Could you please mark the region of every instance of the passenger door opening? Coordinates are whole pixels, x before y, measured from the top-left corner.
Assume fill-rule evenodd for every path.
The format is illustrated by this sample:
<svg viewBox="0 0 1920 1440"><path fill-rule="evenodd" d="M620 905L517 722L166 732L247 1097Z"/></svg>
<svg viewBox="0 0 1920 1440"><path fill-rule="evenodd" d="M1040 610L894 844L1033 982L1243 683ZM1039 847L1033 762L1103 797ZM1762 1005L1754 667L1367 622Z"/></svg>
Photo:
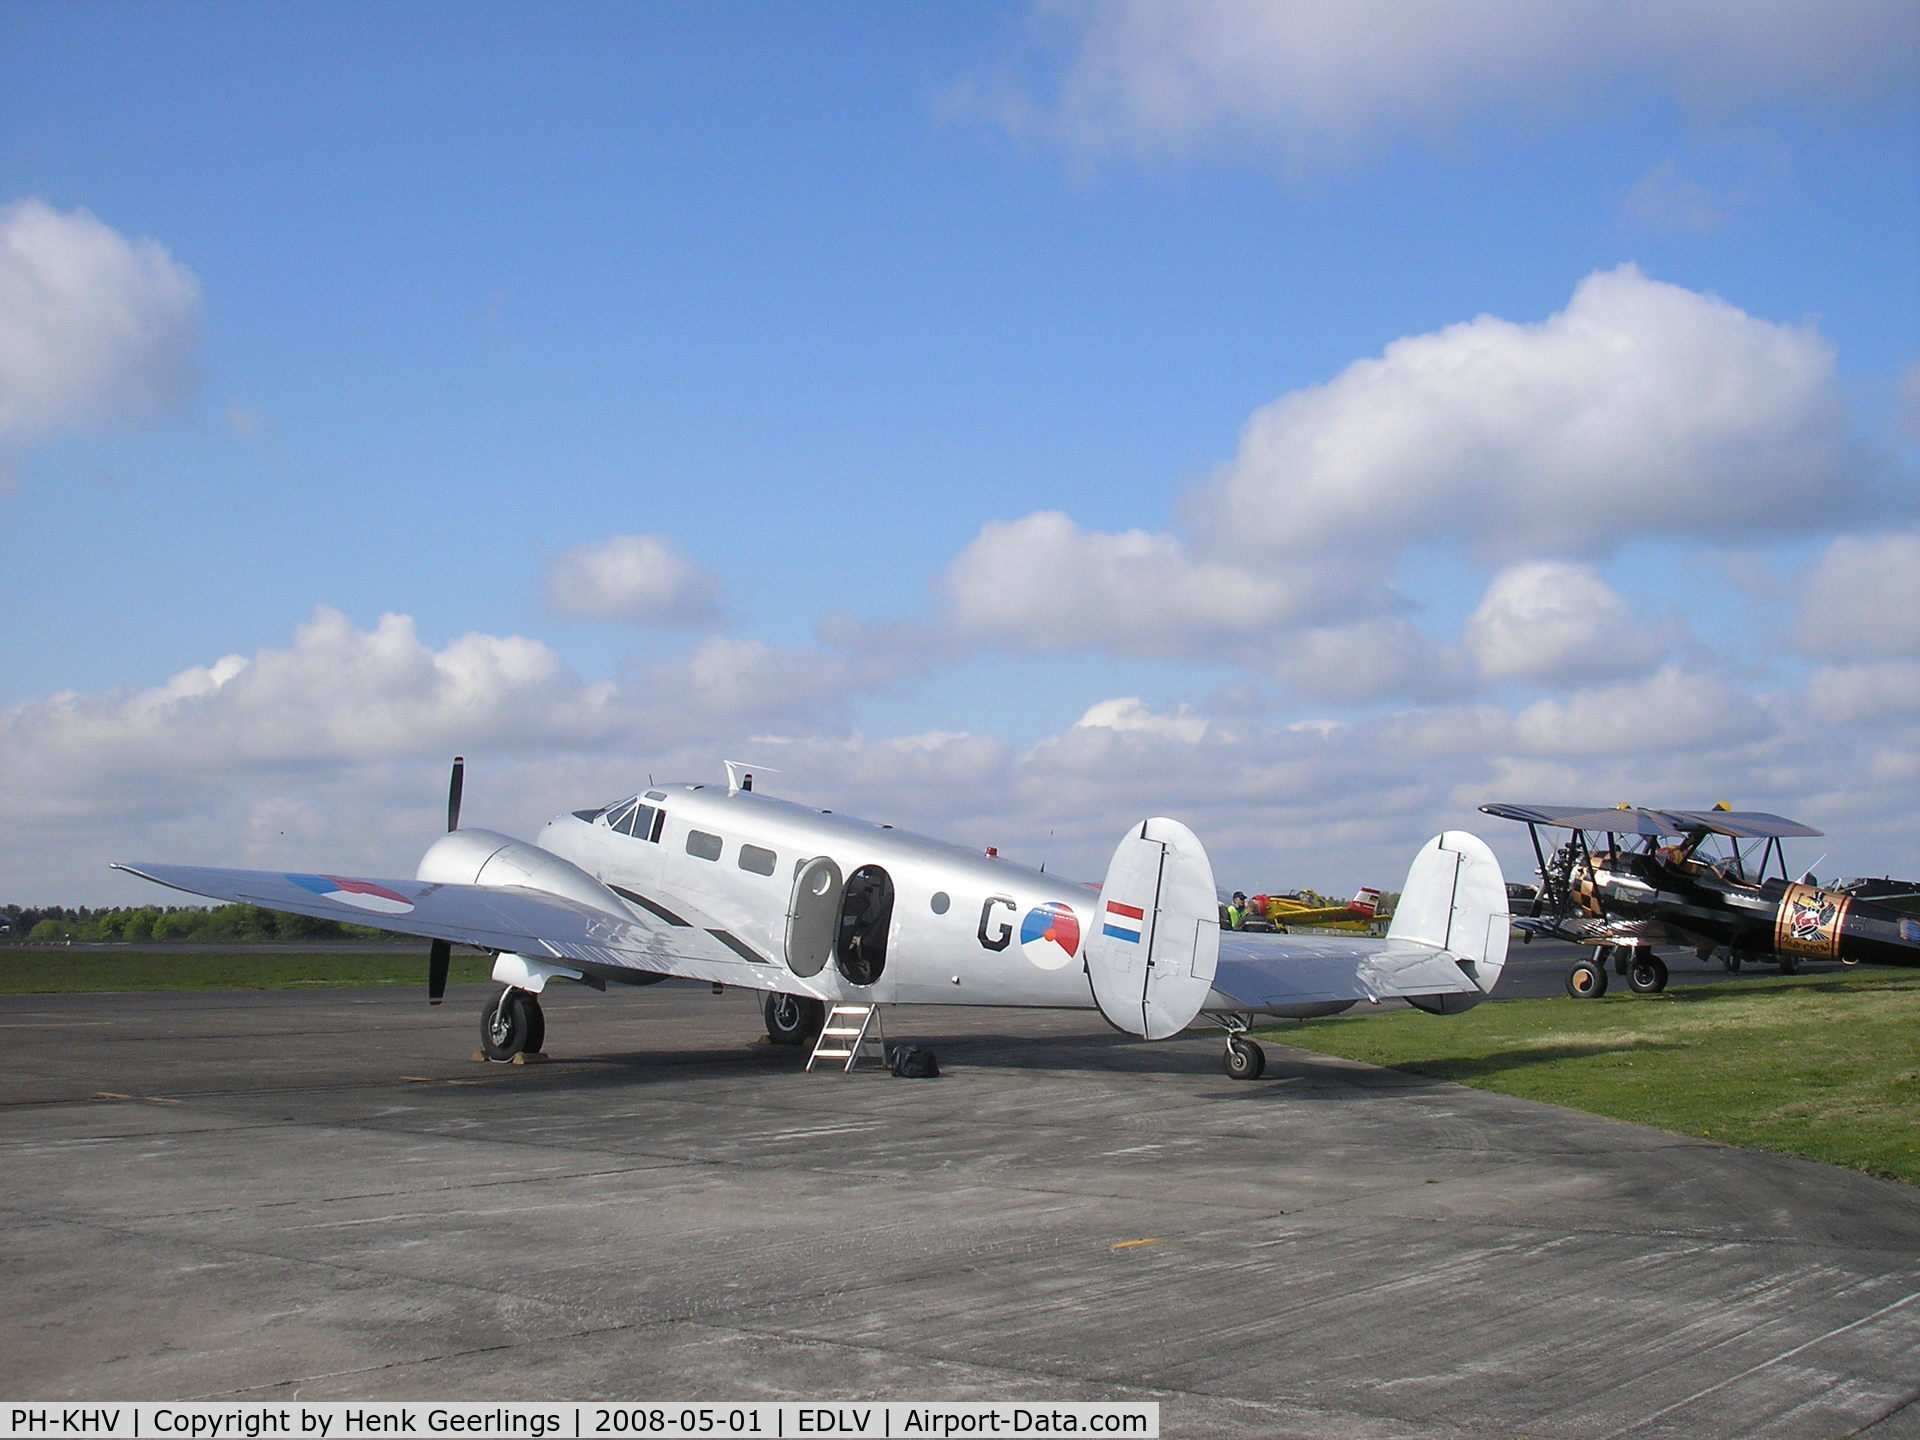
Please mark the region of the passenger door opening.
<svg viewBox="0 0 1920 1440"><path fill-rule="evenodd" d="M835 945L836 961L841 974L853 985L872 985L884 971L895 888L887 871L876 865L864 865L853 871L845 880Z"/></svg>

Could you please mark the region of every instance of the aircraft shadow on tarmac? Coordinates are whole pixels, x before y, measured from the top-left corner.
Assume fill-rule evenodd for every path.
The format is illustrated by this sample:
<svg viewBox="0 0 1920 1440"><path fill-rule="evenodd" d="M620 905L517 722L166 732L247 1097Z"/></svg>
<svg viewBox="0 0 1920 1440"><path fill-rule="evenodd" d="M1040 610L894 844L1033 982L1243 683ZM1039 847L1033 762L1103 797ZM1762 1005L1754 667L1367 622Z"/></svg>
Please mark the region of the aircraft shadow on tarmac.
<svg viewBox="0 0 1920 1440"><path fill-rule="evenodd" d="M1421 1062L1421 1074L1427 1078L1450 1083L1470 1083L1475 1079L1571 1060L1587 1060L1606 1056L1647 1054L1682 1050L1689 1047L1678 1043L1641 1040L1629 1043L1582 1045L1566 1044L1518 1048L1492 1055L1428 1061Z"/></svg>

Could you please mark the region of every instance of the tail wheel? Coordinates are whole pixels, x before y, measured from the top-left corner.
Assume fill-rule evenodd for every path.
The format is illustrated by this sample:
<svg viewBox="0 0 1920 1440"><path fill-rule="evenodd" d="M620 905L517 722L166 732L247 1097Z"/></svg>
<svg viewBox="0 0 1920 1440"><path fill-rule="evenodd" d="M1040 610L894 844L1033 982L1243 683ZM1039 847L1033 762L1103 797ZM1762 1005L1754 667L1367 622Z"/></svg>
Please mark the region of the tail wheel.
<svg viewBox="0 0 1920 1440"><path fill-rule="evenodd" d="M826 1012L824 1002L816 998L776 992L768 995L762 1007L769 1039L773 1044L793 1046L811 1043L818 1035L825 1022Z"/></svg>
<svg viewBox="0 0 1920 1440"><path fill-rule="evenodd" d="M1638 994L1659 993L1666 988L1669 977L1668 968L1664 962L1651 952L1641 952L1631 961L1628 970L1628 984L1630 989Z"/></svg>
<svg viewBox="0 0 1920 1440"><path fill-rule="evenodd" d="M522 1053L538 1053L544 1041L544 1016L537 997L530 992L513 987L505 987L487 1000L481 1012L481 1044L483 1052L490 1060L507 1061Z"/></svg>
<svg viewBox="0 0 1920 1440"><path fill-rule="evenodd" d="M1605 995L1608 987L1608 978L1605 965L1594 960L1578 961L1569 971L1564 985L1568 995L1574 998L1597 998Z"/></svg>
<svg viewBox="0 0 1920 1440"><path fill-rule="evenodd" d="M1257 1043L1236 1035L1229 1039L1223 1061L1225 1072L1234 1079L1250 1081L1258 1079L1264 1073L1265 1059L1264 1051Z"/></svg>
<svg viewBox="0 0 1920 1440"><path fill-rule="evenodd" d="M1782 954L1779 959L1780 971L1782 975L1789 976L1797 974L1798 967L1796 958L1790 955Z"/></svg>

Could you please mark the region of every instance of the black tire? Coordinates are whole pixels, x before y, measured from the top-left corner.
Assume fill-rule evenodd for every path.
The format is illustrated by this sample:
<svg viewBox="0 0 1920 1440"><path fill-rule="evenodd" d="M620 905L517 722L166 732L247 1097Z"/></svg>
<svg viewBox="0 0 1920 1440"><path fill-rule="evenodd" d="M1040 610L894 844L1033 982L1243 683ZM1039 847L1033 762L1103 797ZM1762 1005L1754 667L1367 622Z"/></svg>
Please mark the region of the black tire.
<svg viewBox="0 0 1920 1440"><path fill-rule="evenodd" d="M762 1007L768 1039L775 1045L795 1046L813 1043L825 1023L826 1008L823 1002L812 997L776 992L768 995Z"/></svg>
<svg viewBox="0 0 1920 1440"><path fill-rule="evenodd" d="M1779 958L1780 973L1785 976L1792 976L1798 974L1798 965L1795 957L1783 954Z"/></svg>
<svg viewBox="0 0 1920 1440"><path fill-rule="evenodd" d="M1582 999L1599 998L1606 994L1608 987L1608 976L1605 964L1594 960L1581 960L1571 967L1565 981L1566 992L1571 998Z"/></svg>
<svg viewBox="0 0 1920 1440"><path fill-rule="evenodd" d="M1255 1042L1236 1036L1229 1039L1223 1062L1224 1071L1233 1079L1246 1081L1258 1080L1264 1072L1265 1058L1263 1049Z"/></svg>
<svg viewBox="0 0 1920 1440"><path fill-rule="evenodd" d="M1739 973L1744 963L1752 957L1742 951L1730 949L1725 960L1725 967L1728 973Z"/></svg>
<svg viewBox="0 0 1920 1440"><path fill-rule="evenodd" d="M536 995L513 987L505 987L486 1002L481 1013L481 1043L483 1053L491 1060L506 1062L523 1053L538 1053L544 1041L544 1017Z"/></svg>
<svg viewBox="0 0 1920 1440"><path fill-rule="evenodd" d="M1628 967L1628 986L1635 994L1652 994L1661 992L1666 988L1669 977L1668 968L1664 961L1649 951L1637 954Z"/></svg>

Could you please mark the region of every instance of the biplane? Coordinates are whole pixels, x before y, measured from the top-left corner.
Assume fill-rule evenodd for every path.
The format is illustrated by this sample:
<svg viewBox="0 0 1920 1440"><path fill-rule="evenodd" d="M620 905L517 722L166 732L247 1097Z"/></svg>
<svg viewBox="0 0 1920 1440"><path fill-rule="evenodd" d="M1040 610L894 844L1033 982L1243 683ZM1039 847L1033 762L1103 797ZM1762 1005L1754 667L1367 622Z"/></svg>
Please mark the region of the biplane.
<svg viewBox="0 0 1920 1440"><path fill-rule="evenodd" d="M1084 1008L1142 1039L1167 1039L1199 1020L1226 1031L1225 1071L1239 1080L1259 1077L1265 1057L1246 1033L1257 1014L1307 1018L1395 999L1440 1015L1457 1013L1487 998L1505 960L1510 917L1500 866L1484 842L1466 832L1444 832L1416 853L1394 921L1385 937L1221 934L1211 864L1199 839L1180 821L1154 816L1131 827L1117 846L1102 886L1083 885L999 857L755 792L749 769L729 762L727 784L659 784L614 802L557 815L532 843L460 823L463 765L454 761L445 833L430 845L411 879L132 863L117 867L193 894L372 926L429 940L428 997L437 1004L445 992L453 943L491 951L497 989L481 1008L481 1055L500 1062L541 1051L546 1028L538 997L549 983L644 985L670 976L761 992L768 1039L796 1046L843 1027L826 1025L832 1011L859 1012L862 1042L877 1006L898 1004Z"/></svg>
<svg viewBox="0 0 1920 1440"><path fill-rule="evenodd" d="M1686 945L1705 960L1718 951L1728 972L1767 959L1791 975L1802 958L1920 966L1920 920L1839 890L1789 876L1781 841L1823 833L1798 822L1763 812L1737 812L1723 806L1701 811L1537 806L1496 803L1478 807L1486 814L1527 824L1542 880L1528 913L1513 922L1530 938L1537 934L1597 947L1594 957L1577 962L1566 975L1566 992L1579 999L1606 994L1609 964L1636 994L1664 990L1669 972L1655 946ZM1567 839L1550 850L1541 831L1567 831Z"/></svg>

